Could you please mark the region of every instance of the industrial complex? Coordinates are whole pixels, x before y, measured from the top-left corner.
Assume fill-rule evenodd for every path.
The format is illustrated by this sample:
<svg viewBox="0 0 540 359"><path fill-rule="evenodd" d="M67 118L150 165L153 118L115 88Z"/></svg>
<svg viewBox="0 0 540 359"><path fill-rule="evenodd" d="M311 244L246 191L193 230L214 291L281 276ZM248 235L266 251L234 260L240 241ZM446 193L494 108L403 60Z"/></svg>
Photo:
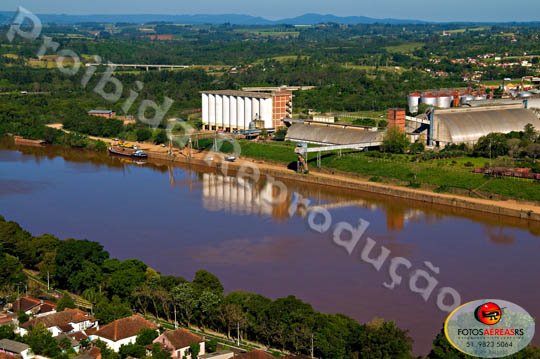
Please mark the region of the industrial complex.
<svg viewBox="0 0 540 359"><path fill-rule="evenodd" d="M422 139L429 148L443 148L451 144L462 144L473 145L482 137L492 133L506 133L522 131L528 123L540 128L538 112L540 108L540 99L527 91L516 92L512 97L504 99L494 99L482 90L473 91L469 90L446 90L410 93L407 99L409 112L403 108L388 109L388 127L397 128L406 133L411 143ZM296 153L303 157L312 152L320 159L321 153L328 151L345 150L362 150L381 147L386 128L353 125L338 122L318 120L320 116L309 119L292 119L292 91L285 91L281 88L273 88L269 91L236 91L230 90L202 92L202 119L204 128L208 130L232 132L242 134L266 130L270 133L279 127L288 127L286 140L299 143ZM420 104L424 104L423 112L419 114Z"/></svg>

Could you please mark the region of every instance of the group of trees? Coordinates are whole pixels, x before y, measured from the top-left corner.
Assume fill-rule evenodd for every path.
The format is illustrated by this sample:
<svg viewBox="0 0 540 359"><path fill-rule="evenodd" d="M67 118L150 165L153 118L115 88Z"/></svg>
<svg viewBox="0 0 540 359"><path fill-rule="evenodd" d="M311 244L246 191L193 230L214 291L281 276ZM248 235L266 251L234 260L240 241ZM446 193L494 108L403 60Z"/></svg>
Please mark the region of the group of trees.
<svg viewBox="0 0 540 359"><path fill-rule="evenodd" d="M540 137L533 124L527 124L521 132L512 132L508 134L496 133L489 134L480 138L473 148L472 153L477 156L488 158L496 158L500 156L509 156L513 158L529 158L535 161L540 155Z"/></svg>

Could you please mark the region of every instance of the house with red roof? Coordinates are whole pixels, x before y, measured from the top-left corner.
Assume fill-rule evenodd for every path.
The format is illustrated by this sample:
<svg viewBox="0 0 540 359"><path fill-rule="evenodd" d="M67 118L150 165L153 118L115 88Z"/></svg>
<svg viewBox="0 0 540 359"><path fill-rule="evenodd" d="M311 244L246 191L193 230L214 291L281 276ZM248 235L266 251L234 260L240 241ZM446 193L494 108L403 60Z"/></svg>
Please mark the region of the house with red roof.
<svg viewBox="0 0 540 359"><path fill-rule="evenodd" d="M110 348L117 353L122 345L134 344L138 335L142 329L148 329L157 330L159 326L147 320L140 315L133 315L133 316L116 320L96 330L86 331L91 341L99 340L107 344Z"/></svg>
<svg viewBox="0 0 540 359"><path fill-rule="evenodd" d="M11 310L15 313L23 312L30 316L34 316L39 317L48 315L56 313L56 304L52 302L45 300L40 299L29 296L25 296L17 299L13 304Z"/></svg>
<svg viewBox="0 0 540 359"><path fill-rule="evenodd" d="M53 337L55 337L63 333L70 334L84 331L90 328L97 326L97 320L87 313L82 311L83 310L66 308L64 311L40 317L37 317L19 326L19 333L23 336L27 334L31 328L40 325L42 325L50 331Z"/></svg>
<svg viewBox="0 0 540 359"><path fill-rule="evenodd" d="M167 348L171 353L171 359L181 359L186 358L193 359L189 352L190 346L194 344L199 344L199 355L205 355L205 343L204 338L191 332L185 328L181 328L173 331L171 330L165 332L155 339L153 342L159 344L163 347Z"/></svg>
<svg viewBox="0 0 540 359"><path fill-rule="evenodd" d="M260 350L254 350L249 352L240 354L235 356L234 358L237 359L272 359L275 357L270 354L264 351Z"/></svg>

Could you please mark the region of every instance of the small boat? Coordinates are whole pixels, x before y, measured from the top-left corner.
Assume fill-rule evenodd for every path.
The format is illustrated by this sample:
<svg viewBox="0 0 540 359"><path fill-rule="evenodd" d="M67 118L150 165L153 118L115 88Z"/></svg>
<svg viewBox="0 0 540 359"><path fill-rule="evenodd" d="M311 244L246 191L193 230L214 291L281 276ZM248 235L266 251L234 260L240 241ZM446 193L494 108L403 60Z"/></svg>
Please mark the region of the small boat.
<svg viewBox="0 0 540 359"><path fill-rule="evenodd" d="M142 150L136 148L132 149L128 148L115 146L112 146L108 148L109 153L115 155L141 159L142 158L147 158L148 156L146 152Z"/></svg>

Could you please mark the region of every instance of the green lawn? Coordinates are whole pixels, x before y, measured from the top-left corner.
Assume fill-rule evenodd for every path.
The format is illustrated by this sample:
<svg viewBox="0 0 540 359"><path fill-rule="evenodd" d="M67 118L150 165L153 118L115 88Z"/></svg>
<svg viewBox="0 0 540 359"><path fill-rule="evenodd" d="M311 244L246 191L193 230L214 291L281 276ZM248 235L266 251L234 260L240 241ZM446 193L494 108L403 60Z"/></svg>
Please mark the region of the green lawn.
<svg viewBox="0 0 540 359"><path fill-rule="evenodd" d="M390 53L406 54L411 53L416 50L424 46L424 43L418 42L407 42L409 43L405 43L398 45L385 47L386 50Z"/></svg>
<svg viewBox="0 0 540 359"><path fill-rule="evenodd" d="M441 192L449 192L453 190L464 191L474 191L484 194L489 193L500 196L540 202L540 183L529 180L509 177L501 178L494 178L472 173L472 168L484 166L488 159L467 157L419 162L413 161L414 155L386 155L382 158L376 158L365 152L344 153L341 158L335 153L323 153L322 164L323 169L333 169L338 171L351 173L382 182L391 182L405 186L414 185ZM247 157L278 162L288 164L297 160L294 150L295 144L284 142L275 142L263 143L240 140L241 155ZM315 168L315 154L309 154L309 162L311 169ZM211 147L211 140L200 141L200 147ZM231 145L224 145L224 152L231 151ZM474 166L465 166L469 161Z"/></svg>

